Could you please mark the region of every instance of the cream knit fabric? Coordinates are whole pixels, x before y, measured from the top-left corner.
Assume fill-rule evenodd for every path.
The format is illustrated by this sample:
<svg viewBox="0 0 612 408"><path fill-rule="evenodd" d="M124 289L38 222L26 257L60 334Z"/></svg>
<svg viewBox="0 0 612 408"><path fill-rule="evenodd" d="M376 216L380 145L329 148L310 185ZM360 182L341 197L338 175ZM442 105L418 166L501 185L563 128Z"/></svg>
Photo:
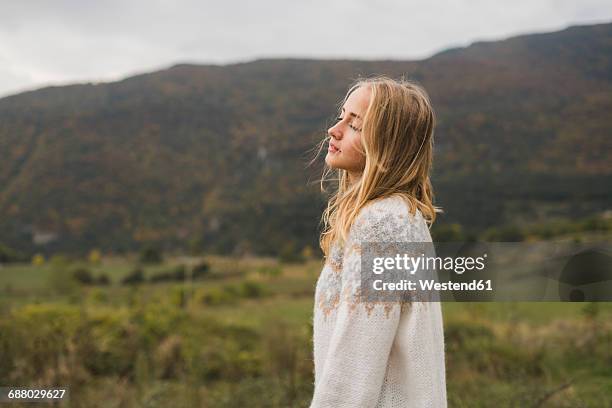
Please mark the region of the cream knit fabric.
<svg viewBox="0 0 612 408"><path fill-rule="evenodd" d="M442 315L439 302L373 303L360 299L360 242L431 242L431 235L419 210L412 216L406 203L398 194L369 203L361 210L351 229L344 250L334 245L319 278L316 288L313 325L314 339L315 390L310 408L410 407L431 408L447 407L446 392L444 346Z"/></svg>

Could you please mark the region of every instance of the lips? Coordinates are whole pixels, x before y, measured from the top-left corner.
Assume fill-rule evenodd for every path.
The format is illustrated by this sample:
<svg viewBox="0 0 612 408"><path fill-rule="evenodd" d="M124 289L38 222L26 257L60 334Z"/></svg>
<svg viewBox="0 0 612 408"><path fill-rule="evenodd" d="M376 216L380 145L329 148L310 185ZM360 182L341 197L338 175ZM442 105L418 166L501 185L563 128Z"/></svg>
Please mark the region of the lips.
<svg viewBox="0 0 612 408"><path fill-rule="evenodd" d="M328 151L332 153L335 153L340 152L340 148L339 150L337 146L336 146L330 142L329 144Z"/></svg>

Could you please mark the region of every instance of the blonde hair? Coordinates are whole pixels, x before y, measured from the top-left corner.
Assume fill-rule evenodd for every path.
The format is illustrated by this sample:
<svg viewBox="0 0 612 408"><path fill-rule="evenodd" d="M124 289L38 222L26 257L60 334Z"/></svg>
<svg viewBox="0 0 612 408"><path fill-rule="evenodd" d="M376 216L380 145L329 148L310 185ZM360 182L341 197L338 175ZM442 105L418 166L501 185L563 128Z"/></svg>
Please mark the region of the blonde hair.
<svg viewBox="0 0 612 408"><path fill-rule="evenodd" d="M429 97L424 89L415 83L404 79L396 80L382 75L369 78L359 78L350 87L340 106L339 111L352 92L365 85L370 88L370 100L363 118L361 137L362 152L365 156L365 166L359 180L350 185L347 170L338 169L338 188L330 198L321 220L324 227L321 233L319 243L324 255L328 256L332 242L338 241L342 245L346 241L349 230L360 210L371 201L398 194L406 200L413 215L418 208L430 229L436 218L436 213L444 211L432 204L434 195L429 176L433 159L433 138L435 122L435 116ZM321 180L321 190L325 192L324 183L332 169L326 165ZM328 140L328 136L319 143L319 152Z"/></svg>

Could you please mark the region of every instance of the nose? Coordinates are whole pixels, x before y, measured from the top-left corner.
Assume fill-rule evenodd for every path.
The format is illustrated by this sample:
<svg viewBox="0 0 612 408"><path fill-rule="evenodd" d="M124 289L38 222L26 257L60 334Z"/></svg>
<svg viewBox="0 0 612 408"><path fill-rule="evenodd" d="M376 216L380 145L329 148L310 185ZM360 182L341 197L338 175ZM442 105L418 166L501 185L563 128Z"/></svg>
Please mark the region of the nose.
<svg viewBox="0 0 612 408"><path fill-rule="evenodd" d="M328 134L329 136L334 138L335 139L341 139L342 137L342 133L339 128L339 126L341 122L339 122L335 124L335 125L328 129Z"/></svg>

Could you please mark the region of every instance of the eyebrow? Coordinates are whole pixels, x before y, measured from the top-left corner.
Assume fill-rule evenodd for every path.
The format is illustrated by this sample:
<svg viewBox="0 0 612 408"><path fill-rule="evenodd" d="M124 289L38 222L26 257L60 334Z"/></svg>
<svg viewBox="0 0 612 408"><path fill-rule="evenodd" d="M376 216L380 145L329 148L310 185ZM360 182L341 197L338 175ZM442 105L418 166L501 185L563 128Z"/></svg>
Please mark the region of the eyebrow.
<svg viewBox="0 0 612 408"><path fill-rule="evenodd" d="M355 117L361 119L362 119L361 116L358 115L352 112L349 112L349 115L353 117ZM342 111L345 111L345 109L346 108L342 107Z"/></svg>

